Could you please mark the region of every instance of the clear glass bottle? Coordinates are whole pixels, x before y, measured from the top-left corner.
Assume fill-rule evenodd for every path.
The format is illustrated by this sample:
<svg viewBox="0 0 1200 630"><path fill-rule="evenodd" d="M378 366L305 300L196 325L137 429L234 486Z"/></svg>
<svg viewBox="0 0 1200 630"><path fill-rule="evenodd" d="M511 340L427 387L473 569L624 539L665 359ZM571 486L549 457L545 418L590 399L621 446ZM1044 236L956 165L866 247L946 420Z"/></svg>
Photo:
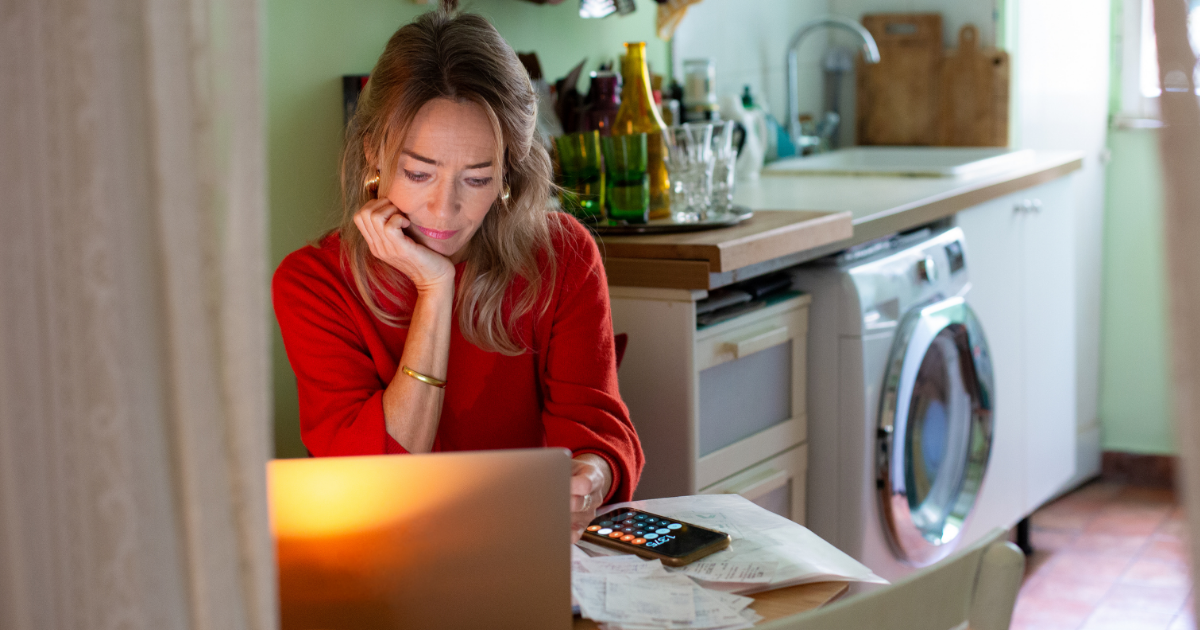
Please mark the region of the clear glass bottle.
<svg viewBox="0 0 1200 630"><path fill-rule="evenodd" d="M650 219L670 218L669 179L664 159L666 149L662 134L667 128L660 115L653 98L649 73L645 57L645 42L626 42L626 54L622 61L624 84L621 95L621 103L613 129L613 135L647 134L647 168L650 180Z"/></svg>

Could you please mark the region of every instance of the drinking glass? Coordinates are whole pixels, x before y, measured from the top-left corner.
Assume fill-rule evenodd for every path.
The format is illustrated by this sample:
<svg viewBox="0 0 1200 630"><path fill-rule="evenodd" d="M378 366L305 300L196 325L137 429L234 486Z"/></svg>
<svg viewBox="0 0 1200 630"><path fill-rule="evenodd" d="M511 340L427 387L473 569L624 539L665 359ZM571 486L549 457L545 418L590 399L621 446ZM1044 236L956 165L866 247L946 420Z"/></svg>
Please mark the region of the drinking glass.
<svg viewBox="0 0 1200 630"><path fill-rule="evenodd" d="M602 137L601 142L607 179L607 199L608 217L613 220L623 220L629 223L647 223L650 206L650 180L647 168L648 160L647 133Z"/></svg>
<svg viewBox="0 0 1200 630"><path fill-rule="evenodd" d="M734 130L737 125L735 121L721 121L713 124L712 141L713 165L711 207L714 212L732 212L735 175L736 152L732 141Z"/></svg>
<svg viewBox="0 0 1200 630"><path fill-rule="evenodd" d="M713 124L689 124L668 128L663 134L668 149L666 163L670 180L672 218L678 222L696 222L706 217L708 211L711 193L713 166L711 140Z"/></svg>
<svg viewBox="0 0 1200 630"><path fill-rule="evenodd" d="M591 131L564 135L555 138L562 181L562 190L560 197L563 209L586 222L593 222L602 219L604 202L604 173L601 156L599 131Z"/></svg>

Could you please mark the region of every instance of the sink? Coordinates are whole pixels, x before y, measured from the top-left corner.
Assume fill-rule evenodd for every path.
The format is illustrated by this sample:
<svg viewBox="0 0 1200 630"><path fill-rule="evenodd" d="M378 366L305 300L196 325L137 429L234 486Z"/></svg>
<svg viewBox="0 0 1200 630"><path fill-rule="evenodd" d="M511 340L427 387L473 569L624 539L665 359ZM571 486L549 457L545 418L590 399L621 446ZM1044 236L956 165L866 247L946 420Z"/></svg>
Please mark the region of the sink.
<svg viewBox="0 0 1200 630"><path fill-rule="evenodd" d="M1013 150L1005 148L940 147L904 146L900 147L856 147L805 157L780 160L765 167L763 175L843 175L921 177L956 177L973 175L1016 167L1033 160L1034 154L1031 150Z"/></svg>

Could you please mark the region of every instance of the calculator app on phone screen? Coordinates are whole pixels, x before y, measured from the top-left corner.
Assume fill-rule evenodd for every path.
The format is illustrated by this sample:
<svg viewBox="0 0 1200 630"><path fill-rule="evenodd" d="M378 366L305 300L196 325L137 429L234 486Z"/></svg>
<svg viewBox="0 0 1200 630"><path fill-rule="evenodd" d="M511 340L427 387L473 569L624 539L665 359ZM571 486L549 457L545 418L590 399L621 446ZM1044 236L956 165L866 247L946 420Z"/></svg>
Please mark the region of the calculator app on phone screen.
<svg viewBox="0 0 1200 630"><path fill-rule="evenodd" d="M648 558L657 558L669 566L681 566L729 546L730 536L724 533L690 524L683 521L641 511L627 508L618 510L596 517L584 532L584 540Z"/></svg>

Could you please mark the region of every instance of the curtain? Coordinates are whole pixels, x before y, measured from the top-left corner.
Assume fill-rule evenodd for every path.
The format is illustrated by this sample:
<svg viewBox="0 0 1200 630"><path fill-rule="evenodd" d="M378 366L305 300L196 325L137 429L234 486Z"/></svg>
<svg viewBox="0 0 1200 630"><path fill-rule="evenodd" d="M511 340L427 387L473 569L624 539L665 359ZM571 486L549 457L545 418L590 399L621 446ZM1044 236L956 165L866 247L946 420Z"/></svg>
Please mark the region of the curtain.
<svg viewBox="0 0 1200 630"><path fill-rule="evenodd" d="M1164 227L1167 256L1170 338L1173 355L1174 415L1181 462L1180 481L1188 523L1192 568L1200 567L1200 329L1195 318L1200 311L1200 184L1194 173L1200 161L1200 107L1193 78L1197 60L1188 40L1187 4L1182 0L1159 0L1154 3L1154 17L1162 91L1160 102L1164 128L1159 136L1164 182Z"/></svg>
<svg viewBox="0 0 1200 630"><path fill-rule="evenodd" d="M235 0L6 0L0 3L0 627L6 630L149 629L263 629L277 627L274 563L267 521L264 466L270 451L263 110L261 92L258 3Z"/></svg>

